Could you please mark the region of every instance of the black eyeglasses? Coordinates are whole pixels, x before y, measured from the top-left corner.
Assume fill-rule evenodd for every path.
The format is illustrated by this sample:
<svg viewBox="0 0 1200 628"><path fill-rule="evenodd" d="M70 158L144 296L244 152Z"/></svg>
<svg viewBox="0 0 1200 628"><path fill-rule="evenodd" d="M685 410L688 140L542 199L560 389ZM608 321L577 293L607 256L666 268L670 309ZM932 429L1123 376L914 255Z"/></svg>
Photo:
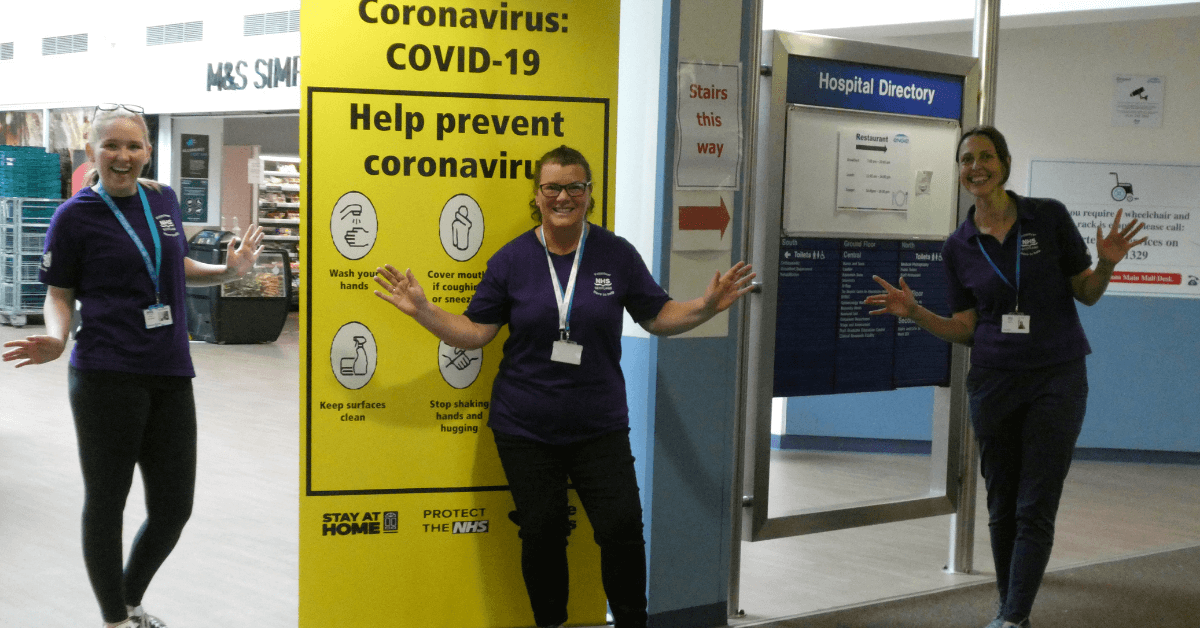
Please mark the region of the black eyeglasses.
<svg viewBox="0 0 1200 628"><path fill-rule="evenodd" d="M558 197L561 192L565 190L570 197L579 197L584 195L591 182L577 182L565 185L551 184L543 184L539 186L542 195L552 198Z"/></svg>
<svg viewBox="0 0 1200 628"><path fill-rule="evenodd" d="M114 111L118 109L123 109L136 114L144 114L144 108L138 105L130 104L108 103L102 103L96 106L97 111Z"/></svg>

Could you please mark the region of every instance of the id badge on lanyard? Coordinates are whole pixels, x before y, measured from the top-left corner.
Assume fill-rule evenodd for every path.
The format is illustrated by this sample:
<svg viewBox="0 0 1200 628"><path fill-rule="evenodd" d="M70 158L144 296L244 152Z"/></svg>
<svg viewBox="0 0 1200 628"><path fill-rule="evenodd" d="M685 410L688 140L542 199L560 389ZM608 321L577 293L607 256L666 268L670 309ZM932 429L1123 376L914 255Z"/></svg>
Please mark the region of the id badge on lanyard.
<svg viewBox="0 0 1200 628"><path fill-rule="evenodd" d="M552 352L551 361L575 365L580 365L582 357L582 346L564 337L559 340L554 342Z"/></svg>
<svg viewBox="0 0 1200 628"><path fill-rule="evenodd" d="M570 311L573 302L574 288L578 271L580 265L586 236L588 228L585 222L576 251L566 290L564 294L546 244L544 238L544 234L540 234L545 251L559 312L559 323L560 337L553 345L550 359L555 362L580 366L582 358L582 346L570 340L570 329L569 325Z"/></svg>
<svg viewBox="0 0 1200 628"><path fill-rule="evenodd" d="M161 304L156 304L143 310L143 314L145 318L145 325L147 329L151 329L159 327L168 326L173 324L171 309L169 305Z"/></svg>
<svg viewBox="0 0 1200 628"><path fill-rule="evenodd" d="M977 243L982 254L1002 281L1016 292L1016 298L1013 312L1002 316L1001 332L1007 334L1030 334L1031 316L1020 312L1019 303L1020 267L1022 243L1022 234L1019 221L1018 221L1016 246L1015 285L1006 278L985 250L981 241L977 238Z"/></svg>
<svg viewBox="0 0 1200 628"><path fill-rule="evenodd" d="M152 329L172 325L173 319L170 306L161 302L159 285L162 249L157 226L152 216L147 198L140 184L137 186L140 199L151 235L155 251L155 259L152 263L148 252L128 221L118 208L101 183L97 185L96 190L135 244L142 257L153 284L156 303L143 310L145 329Z"/></svg>
<svg viewBox="0 0 1200 628"><path fill-rule="evenodd" d="M1002 316L1002 333L1017 334L1026 334L1030 333L1030 317L1018 311Z"/></svg>

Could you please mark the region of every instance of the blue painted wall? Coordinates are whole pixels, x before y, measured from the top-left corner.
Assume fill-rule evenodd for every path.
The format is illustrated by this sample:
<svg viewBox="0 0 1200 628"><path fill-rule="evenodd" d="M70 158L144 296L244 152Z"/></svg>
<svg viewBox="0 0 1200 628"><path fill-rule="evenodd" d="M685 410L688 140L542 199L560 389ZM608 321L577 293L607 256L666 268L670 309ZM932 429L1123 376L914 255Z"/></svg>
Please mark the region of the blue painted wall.
<svg viewBox="0 0 1200 628"><path fill-rule="evenodd" d="M629 411L631 447L635 457L635 467L642 492L642 498L644 509L647 502L646 477L649 458L651 454L649 433L655 396L651 384L653 380L648 374L654 372L652 367L657 355L656 343L651 339L626 336L622 338L622 354L621 367L626 379L626 388Z"/></svg>
<svg viewBox="0 0 1200 628"><path fill-rule="evenodd" d="M1080 315L1093 350L1088 359L1090 393L1087 417L1079 441L1080 447L1200 452L1200 300L1114 296L1109 295L1092 307L1080 307Z"/></svg>
<svg viewBox="0 0 1200 628"><path fill-rule="evenodd" d="M733 391L736 374L736 334L724 338L659 340L658 353L657 399L655 406L652 489L654 500L649 536L653 542L650 566L652 613L670 610L699 609L716 604L715 616L723 621L728 593L728 566L732 525L730 510L735 436ZM699 617L693 626L704 625Z"/></svg>
<svg viewBox="0 0 1200 628"><path fill-rule="evenodd" d="M790 398L787 407L786 433L811 436L913 440L928 441L932 439L933 389L928 387L899 389L894 391L801 397Z"/></svg>
<svg viewBox="0 0 1200 628"><path fill-rule="evenodd" d="M1087 417L1077 446L1084 448L1122 449L1200 453L1200 300L1135 297L1108 295L1093 307L1077 306L1094 353L1088 359L1090 393ZM933 389L921 388L875 393L790 398L786 433L831 437L930 440Z"/></svg>

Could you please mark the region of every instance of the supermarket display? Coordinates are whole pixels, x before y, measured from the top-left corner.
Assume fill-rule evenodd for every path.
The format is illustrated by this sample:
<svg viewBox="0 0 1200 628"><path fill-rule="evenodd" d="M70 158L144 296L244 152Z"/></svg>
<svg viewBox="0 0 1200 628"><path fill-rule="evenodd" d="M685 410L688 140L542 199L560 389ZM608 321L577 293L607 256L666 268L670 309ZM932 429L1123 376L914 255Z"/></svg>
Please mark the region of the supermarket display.
<svg viewBox="0 0 1200 628"><path fill-rule="evenodd" d="M217 286L188 289L188 331L193 339L220 344L244 344L276 341L281 333L290 310L292 278L292 256L286 249L266 248L261 253L254 268L242 278ZM203 230L189 240L189 257L204 263L223 264L229 244L234 238L233 232L221 230Z"/></svg>
<svg viewBox="0 0 1200 628"><path fill-rule="evenodd" d="M256 186L255 199L255 220L264 229L264 241L289 252L293 261L291 294L294 304L298 302L299 289L298 256L299 230L300 158L296 156L263 156L258 157L261 163L262 181Z"/></svg>

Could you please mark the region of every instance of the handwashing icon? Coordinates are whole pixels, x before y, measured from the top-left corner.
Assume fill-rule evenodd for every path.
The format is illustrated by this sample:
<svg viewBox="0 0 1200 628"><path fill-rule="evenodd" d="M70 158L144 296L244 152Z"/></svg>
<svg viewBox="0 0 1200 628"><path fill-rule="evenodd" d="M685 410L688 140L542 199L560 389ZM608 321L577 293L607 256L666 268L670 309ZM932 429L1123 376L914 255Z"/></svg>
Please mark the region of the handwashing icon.
<svg viewBox="0 0 1200 628"><path fill-rule="evenodd" d="M380 227L375 207L365 195L359 192L350 191L342 195L332 209L330 217L329 230L334 244L343 257L354 260L361 259L371 251L379 236Z"/></svg>

